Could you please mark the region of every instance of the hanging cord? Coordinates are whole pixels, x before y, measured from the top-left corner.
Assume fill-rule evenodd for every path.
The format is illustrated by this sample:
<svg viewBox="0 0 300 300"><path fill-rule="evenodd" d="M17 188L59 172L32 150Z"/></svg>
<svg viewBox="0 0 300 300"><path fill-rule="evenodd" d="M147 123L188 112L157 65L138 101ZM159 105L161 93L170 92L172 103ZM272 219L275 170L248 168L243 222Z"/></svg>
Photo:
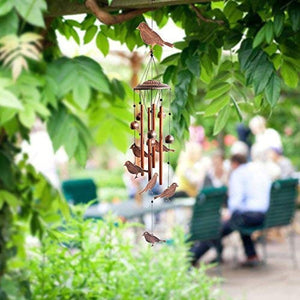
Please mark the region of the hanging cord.
<svg viewBox="0 0 300 300"><path fill-rule="evenodd" d="M169 101L168 105L169 103L169 123L168 121L169 125L168 123L169 131L168 129L169 133L168 133L170 136L171 132L171 103L170 105L171 99L171 90L169 90L168 101ZM170 185L170 151L168 151L168 188Z"/></svg>

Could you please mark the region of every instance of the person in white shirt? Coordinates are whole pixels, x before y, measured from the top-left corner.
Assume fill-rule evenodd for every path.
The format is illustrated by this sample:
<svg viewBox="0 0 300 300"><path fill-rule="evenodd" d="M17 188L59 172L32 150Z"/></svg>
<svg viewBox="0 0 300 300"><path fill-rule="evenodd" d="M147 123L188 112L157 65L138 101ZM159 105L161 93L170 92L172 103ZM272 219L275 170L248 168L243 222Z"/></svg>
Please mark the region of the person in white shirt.
<svg viewBox="0 0 300 300"><path fill-rule="evenodd" d="M246 163L246 157L242 155L232 155L231 160L232 172L230 176L229 183L228 208L230 213L228 220L225 220L222 227L221 237L227 236L235 230L244 227L253 227L261 225L264 222L265 214L269 206L270 191L271 187L271 180L269 174L259 164L251 163ZM247 258L244 265L249 266L253 266L260 262L259 261L251 236L241 233L241 239L242 239L245 252ZM190 249L193 254L193 259L192 263L195 264L200 257L211 247L212 243L210 241L199 243ZM222 251L222 247L219 241L214 241L215 246L219 244L220 252Z"/></svg>

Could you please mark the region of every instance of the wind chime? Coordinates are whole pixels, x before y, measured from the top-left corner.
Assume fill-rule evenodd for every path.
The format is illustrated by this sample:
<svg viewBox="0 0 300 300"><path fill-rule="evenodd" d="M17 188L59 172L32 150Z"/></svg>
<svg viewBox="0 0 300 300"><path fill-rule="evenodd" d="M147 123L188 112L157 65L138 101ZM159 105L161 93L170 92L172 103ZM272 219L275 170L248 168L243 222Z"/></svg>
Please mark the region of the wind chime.
<svg viewBox="0 0 300 300"><path fill-rule="evenodd" d="M156 80L158 73L153 53L153 46L156 45L173 47L173 45L162 40L160 36L149 27L146 23L142 22L136 29L140 30L141 37L146 44L150 45L150 58L140 83L134 88L133 99L133 120L130 124L130 128L134 131L134 141L130 148L135 156L134 163L128 161L124 164L129 172L137 178L139 173L143 176L147 175L148 181L144 189L139 192L141 194L152 190L156 184L163 185L163 175L164 153L167 153L168 175L168 187L160 194L154 197L151 201L151 233L145 231L143 235L148 243L154 244L160 242L165 242L153 235L154 218L153 207L154 199L161 198L168 198L173 196L176 190L177 183L169 183L170 153L175 151L168 146L174 142L174 138L170 133L171 112L170 107L171 90L169 85L162 83L158 80ZM168 133L164 135L164 119L168 118ZM158 173L153 171L158 168ZM138 93L138 102L136 99Z"/></svg>

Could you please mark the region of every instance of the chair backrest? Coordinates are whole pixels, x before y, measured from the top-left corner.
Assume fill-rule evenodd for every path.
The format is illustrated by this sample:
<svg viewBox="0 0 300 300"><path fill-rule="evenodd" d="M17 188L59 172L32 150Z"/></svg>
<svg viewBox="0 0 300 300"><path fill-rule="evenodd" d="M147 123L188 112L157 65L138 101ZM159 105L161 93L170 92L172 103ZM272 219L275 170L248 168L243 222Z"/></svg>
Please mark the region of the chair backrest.
<svg viewBox="0 0 300 300"><path fill-rule="evenodd" d="M195 205L194 205L192 217L190 227L190 241L195 240L203 241L216 239L220 237L221 219L221 210L222 204L226 201L227 195L227 188L225 187L217 188L209 187L203 189L197 196Z"/></svg>
<svg viewBox="0 0 300 300"><path fill-rule="evenodd" d="M270 205L266 215L264 226L266 228L288 225L292 222L295 213L297 193L298 179L288 179L284 180L278 180L273 183L271 188L270 199Z"/></svg>
<svg viewBox="0 0 300 300"><path fill-rule="evenodd" d="M88 203L88 202L97 198L96 186L93 180L91 179L77 179L73 180L69 180L63 181L62 186L62 190L65 197L67 201L73 204Z"/></svg>

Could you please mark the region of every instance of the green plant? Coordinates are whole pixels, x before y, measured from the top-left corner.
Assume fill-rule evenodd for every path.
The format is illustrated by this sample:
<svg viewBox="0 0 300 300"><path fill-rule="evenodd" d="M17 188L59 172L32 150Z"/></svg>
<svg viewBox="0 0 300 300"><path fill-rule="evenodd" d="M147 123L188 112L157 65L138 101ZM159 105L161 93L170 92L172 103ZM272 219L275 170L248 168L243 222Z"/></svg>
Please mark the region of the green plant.
<svg viewBox="0 0 300 300"><path fill-rule="evenodd" d="M185 237L181 229L175 229L174 234L174 245L170 246L166 245L157 246L153 248L140 237L137 244L132 231L137 224L120 223L110 215L103 221L83 220L80 214L75 212L73 217L65 226L63 231L50 230L39 246L30 247L28 266L30 283L33 299L144 299L216 299L217 295L213 293L212 289L217 281L207 276L204 268L189 270L188 247L184 241Z"/></svg>

